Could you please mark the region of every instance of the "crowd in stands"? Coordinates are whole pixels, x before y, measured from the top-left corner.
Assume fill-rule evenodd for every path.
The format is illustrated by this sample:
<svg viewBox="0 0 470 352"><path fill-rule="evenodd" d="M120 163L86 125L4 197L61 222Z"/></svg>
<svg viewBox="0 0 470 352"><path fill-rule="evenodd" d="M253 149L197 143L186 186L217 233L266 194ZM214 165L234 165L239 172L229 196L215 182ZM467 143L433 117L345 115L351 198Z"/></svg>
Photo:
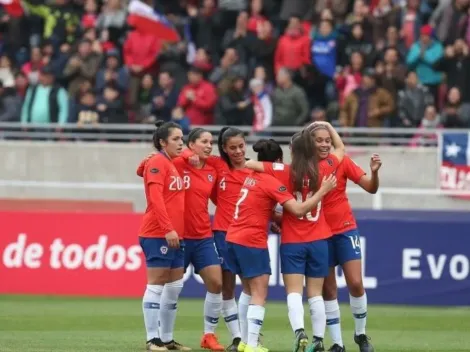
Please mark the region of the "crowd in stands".
<svg viewBox="0 0 470 352"><path fill-rule="evenodd" d="M178 42L163 41L158 36L133 29L127 21L127 2L119 0L85 0L15 1L0 7L0 122L97 124L116 123L150 123L158 119L179 121L186 129L191 125L249 125L258 133L270 126L303 125L313 120L328 120L339 126L366 127L470 128L470 0L173 0L145 1L171 21L183 39Z"/></svg>

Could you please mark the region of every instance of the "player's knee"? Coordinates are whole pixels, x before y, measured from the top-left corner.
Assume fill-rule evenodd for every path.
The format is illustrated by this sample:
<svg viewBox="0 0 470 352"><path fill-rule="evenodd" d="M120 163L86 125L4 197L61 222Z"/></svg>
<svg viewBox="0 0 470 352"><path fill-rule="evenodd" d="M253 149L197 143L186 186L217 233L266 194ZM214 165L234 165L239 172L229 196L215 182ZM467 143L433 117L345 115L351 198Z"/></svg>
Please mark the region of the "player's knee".
<svg viewBox="0 0 470 352"><path fill-rule="evenodd" d="M222 292L222 282L221 278L213 278L210 280L208 280L207 285L206 284L208 292L215 294L218 294Z"/></svg>
<svg viewBox="0 0 470 352"><path fill-rule="evenodd" d="M325 301L328 301L333 300L337 298L337 293L336 286L332 285L327 285L326 281L324 286L322 294Z"/></svg>
<svg viewBox="0 0 470 352"><path fill-rule="evenodd" d="M359 297L363 295L365 291L364 290L362 279L361 277L355 277L348 280L348 288L351 295L355 297Z"/></svg>

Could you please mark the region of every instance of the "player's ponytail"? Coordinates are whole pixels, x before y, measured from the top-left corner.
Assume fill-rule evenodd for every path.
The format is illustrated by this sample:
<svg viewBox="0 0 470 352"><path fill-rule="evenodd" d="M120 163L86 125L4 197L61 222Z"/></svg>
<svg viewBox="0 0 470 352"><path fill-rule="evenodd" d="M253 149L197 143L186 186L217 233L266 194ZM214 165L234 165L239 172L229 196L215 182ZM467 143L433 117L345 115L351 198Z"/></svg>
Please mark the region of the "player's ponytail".
<svg viewBox="0 0 470 352"><path fill-rule="evenodd" d="M282 149L278 143L272 139L261 139L253 145L253 149L258 155L258 161L277 162L282 162L283 158L283 153Z"/></svg>
<svg viewBox="0 0 470 352"><path fill-rule="evenodd" d="M308 186L310 191L315 192L318 188L318 163L317 156L315 149L314 141L309 131L303 129L303 131L295 134L291 141L292 160L291 165L291 179L293 182L294 191L302 192L305 180L308 180Z"/></svg>
<svg viewBox="0 0 470 352"><path fill-rule="evenodd" d="M234 167L233 166L231 162L228 154L224 151L224 147L225 147L229 139L231 138L240 136L240 137L244 138L244 133L240 130L236 128L230 127L224 127L220 130L218 138L218 148L220 157L225 161L230 168Z"/></svg>
<svg viewBox="0 0 470 352"><path fill-rule="evenodd" d="M176 123L172 122L167 122L160 120L159 120L155 122L156 130L154 131L153 138L153 144L155 148L159 151L163 150L162 149L161 141L167 141L172 129L175 128L182 129L180 125Z"/></svg>

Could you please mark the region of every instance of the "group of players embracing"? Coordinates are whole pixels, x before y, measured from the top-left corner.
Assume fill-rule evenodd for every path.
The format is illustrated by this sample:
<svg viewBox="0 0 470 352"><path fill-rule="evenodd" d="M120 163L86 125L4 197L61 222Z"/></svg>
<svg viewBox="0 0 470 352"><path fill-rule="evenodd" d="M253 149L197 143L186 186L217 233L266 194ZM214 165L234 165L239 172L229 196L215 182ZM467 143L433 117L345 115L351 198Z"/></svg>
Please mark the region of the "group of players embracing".
<svg viewBox="0 0 470 352"><path fill-rule="evenodd" d="M366 332L367 298L362 281L360 236L346 193L347 179L351 180L370 193L375 193L379 185L378 173L382 162L377 154L371 155L369 176L345 154L345 146L336 130L328 122L316 122L293 135L290 144L291 164L284 164L282 147L273 139L261 139L252 146L258 160L247 160L244 132L232 127L225 127L219 132L218 141L219 156L212 156L212 133L202 128L195 128L188 135L185 150L181 126L171 122L158 122L152 141L157 151L144 158L136 173L143 178L147 205L139 235L140 243L146 258L147 272L147 285L143 300L143 311L147 337L147 350L156 351L176 350L189 351L189 347L175 341L173 337L178 298L183 287L184 270L191 264L203 280L207 289L204 305L204 332L200 347L214 351L247 352L268 352L259 339L265 315L265 304L271 272L267 242L270 222L279 230L281 238L280 255L282 273L287 295L288 317L295 336L293 352L325 351L323 340L327 326L334 345L327 351L340 352L346 350L342 338L335 272L335 267L341 264L350 294L350 303L355 325L354 339L361 352L375 351ZM226 349L217 339L215 332L221 314L232 336L232 343ZM305 331L303 301L304 282L306 289L313 333L311 343ZM243 289L237 304L235 297L236 274L241 278ZM208 207L209 199L217 206L212 225Z"/></svg>

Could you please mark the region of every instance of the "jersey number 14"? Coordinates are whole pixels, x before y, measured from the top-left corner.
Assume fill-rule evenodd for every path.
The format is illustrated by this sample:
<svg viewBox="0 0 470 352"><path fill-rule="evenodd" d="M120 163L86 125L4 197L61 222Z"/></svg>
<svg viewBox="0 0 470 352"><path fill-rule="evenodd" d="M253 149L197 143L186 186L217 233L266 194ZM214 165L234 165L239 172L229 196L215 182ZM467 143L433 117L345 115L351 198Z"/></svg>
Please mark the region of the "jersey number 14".
<svg viewBox="0 0 470 352"><path fill-rule="evenodd" d="M300 220L303 220L304 218L309 221L314 222L318 221L320 214L322 204L320 200L316 208L316 211L314 216L311 214L315 211L313 209L312 212L308 212L304 217L299 217ZM296 201L299 203L302 203L313 196L314 194L313 192L309 192L307 195L305 200L304 200L301 192L295 192Z"/></svg>

